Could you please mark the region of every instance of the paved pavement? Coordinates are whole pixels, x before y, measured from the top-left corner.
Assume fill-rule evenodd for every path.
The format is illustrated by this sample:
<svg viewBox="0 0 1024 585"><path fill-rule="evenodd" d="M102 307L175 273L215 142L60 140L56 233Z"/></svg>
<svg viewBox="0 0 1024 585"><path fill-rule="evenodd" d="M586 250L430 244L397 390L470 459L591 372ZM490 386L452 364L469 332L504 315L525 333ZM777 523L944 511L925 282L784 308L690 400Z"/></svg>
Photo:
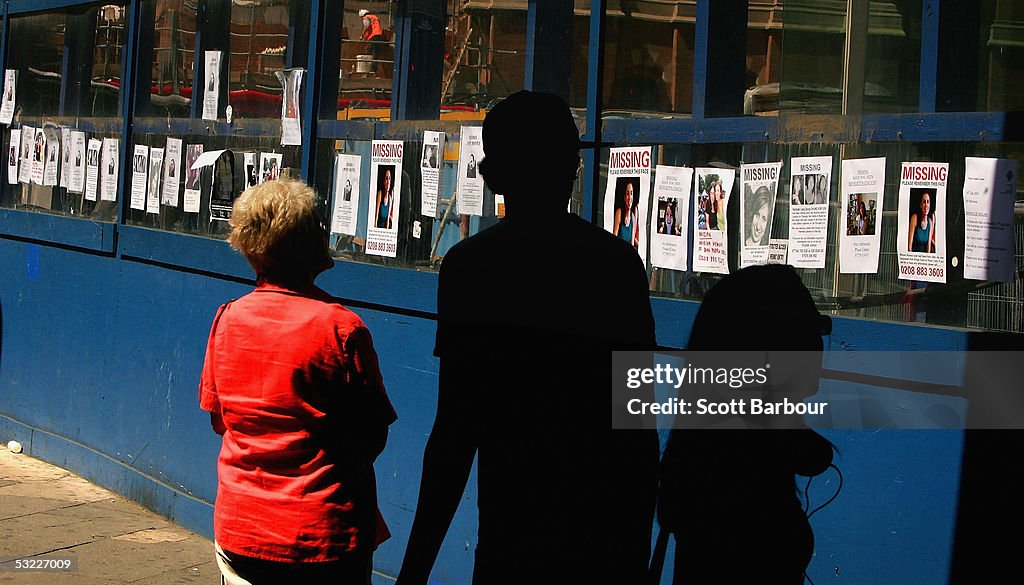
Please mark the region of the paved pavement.
<svg viewBox="0 0 1024 585"><path fill-rule="evenodd" d="M67 471L23 454L13 454L0 444L0 584L82 584L135 583L151 585L185 584L219 585L220 577L213 555L213 542L186 530L126 499L91 483ZM44 571L17 569L19 559L51 564L72 557L76 565L69 571Z"/></svg>

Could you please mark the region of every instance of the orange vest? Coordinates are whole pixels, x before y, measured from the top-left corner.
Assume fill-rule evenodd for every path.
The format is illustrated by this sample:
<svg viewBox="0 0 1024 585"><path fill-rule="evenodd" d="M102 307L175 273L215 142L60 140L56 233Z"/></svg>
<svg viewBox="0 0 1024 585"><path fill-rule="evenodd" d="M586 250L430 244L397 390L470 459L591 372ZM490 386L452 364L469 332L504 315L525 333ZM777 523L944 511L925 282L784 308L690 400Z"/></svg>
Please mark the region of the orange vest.
<svg viewBox="0 0 1024 585"><path fill-rule="evenodd" d="M362 40L368 40L378 36L383 36L383 31L380 22L379 17L374 14L368 14L363 18L369 21L368 26L365 26L362 35Z"/></svg>

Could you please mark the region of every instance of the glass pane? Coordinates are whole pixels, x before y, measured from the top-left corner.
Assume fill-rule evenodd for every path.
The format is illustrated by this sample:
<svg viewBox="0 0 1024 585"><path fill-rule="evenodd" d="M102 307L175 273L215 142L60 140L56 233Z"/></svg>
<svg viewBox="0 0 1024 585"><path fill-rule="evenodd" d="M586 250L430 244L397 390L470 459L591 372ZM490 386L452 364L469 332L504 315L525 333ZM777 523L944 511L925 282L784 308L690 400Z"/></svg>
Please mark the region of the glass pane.
<svg viewBox="0 0 1024 585"><path fill-rule="evenodd" d="M748 115L778 115L779 105L779 84L781 76L783 11L785 0L751 0L748 4L748 23L746 69L746 88L743 114Z"/></svg>
<svg viewBox="0 0 1024 585"><path fill-rule="evenodd" d="M386 120L390 118L394 56L395 19L398 8L398 1L390 0L370 6L373 10L362 17L359 10L369 10L353 3L346 5L341 33L338 112L338 119L367 119Z"/></svg>
<svg viewBox="0 0 1024 585"><path fill-rule="evenodd" d="M501 3L503 8L492 7L495 2L476 0L452 0L449 9L449 24L445 42L446 59L442 90L442 109L473 109L490 107L498 100L522 89L525 75L525 59L527 12L527 1Z"/></svg>
<svg viewBox="0 0 1024 585"><path fill-rule="evenodd" d="M228 68L229 92L228 102L232 108L234 118L279 118L281 114L282 84L276 74L285 69L289 30L289 11L292 3L288 0L278 0L274 2L231 2L230 43L230 56Z"/></svg>
<svg viewBox="0 0 1024 585"><path fill-rule="evenodd" d="M920 77L921 31L921 2L870 2L868 33L866 53L864 113L893 112L918 112Z"/></svg>
<svg viewBox="0 0 1024 585"><path fill-rule="evenodd" d="M97 12L92 78L89 101L92 105L92 116L117 116L119 107L119 92L122 69L122 50L127 44L127 7L105 3Z"/></svg>
<svg viewBox="0 0 1024 585"><path fill-rule="evenodd" d="M978 4L981 13L980 49L981 61L978 68L980 81L979 88L982 101L978 109L985 111L1011 111L1024 109L1024 4L1008 0L984 0Z"/></svg>
<svg viewBox="0 0 1024 585"><path fill-rule="evenodd" d="M174 118L188 117L191 105L198 3L182 0L164 0L155 3L151 87L150 105L153 116ZM136 112L141 115L150 112Z"/></svg>
<svg viewBox="0 0 1024 585"><path fill-rule="evenodd" d="M808 113L840 113L842 109L842 94L846 9L846 2L834 2L822 3L815 0L786 0L783 33L785 52L782 57L782 71L779 90L780 110L785 114Z"/></svg>

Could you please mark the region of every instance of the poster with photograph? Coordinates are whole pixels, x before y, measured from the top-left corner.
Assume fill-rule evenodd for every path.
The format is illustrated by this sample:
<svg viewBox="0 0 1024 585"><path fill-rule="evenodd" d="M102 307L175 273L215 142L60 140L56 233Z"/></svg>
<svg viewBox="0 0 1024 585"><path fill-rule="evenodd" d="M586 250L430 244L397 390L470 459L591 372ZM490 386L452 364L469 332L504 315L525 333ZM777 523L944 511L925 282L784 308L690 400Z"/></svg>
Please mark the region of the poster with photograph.
<svg viewBox="0 0 1024 585"><path fill-rule="evenodd" d="M830 196L832 161L831 155L822 157L795 157L791 159L790 184L790 204L788 258L790 265L799 268L821 269L825 267L828 224L828 204Z"/></svg>
<svg viewBox="0 0 1024 585"><path fill-rule="evenodd" d="M57 186L61 154L60 150L61 144L58 131L54 129L45 129L46 149L43 167L43 186Z"/></svg>
<svg viewBox="0 0 1024 585"><path fill-rule="evenodd" d="M282 125L281 145L302 145L301 129L300 102L301 86L305 71L302 67L275 72L282 85L283 93L281 117Z"/></svg>
<svg viewBox="0 0 1024 585"><path fill-rule="evenodd" d="M16 98L16 92L17 70L11 69L5 70L3 94L2 101L0 101L0 123L5 124L11 124L15 110Z"/></svg>
<svg viewBox="0 0 1024 585"><path fill-rule="evenodd" d="M945 283L947 278L946 267L946 253L945 222L948 163L916 162L903 162L901 170L896 244L900 279L929 282Z"/></svg>
<svg viewBox="0 0 1024 585"><path fill-rule="evenodd" d="M33 147L36 134L36 128L22 124L21 131L21 150L19 166L19 183L27 184L31 181L32 169Z"/></svg>
<svg viewBox="0 0 1024 585"><path fill-rule="evenodd" d="M134 145L134 149L132 163L132 174L130 204L130 209L145 210L146 198L148 191L149 147L144 145Z"/></svg>
<svg viewBox="0 0 1024 585"><path fill-rule="evenodd" d="M281 168L283 161L283 154L279 153L267 153L261 152L259 155L259 164L260 168L259 175L259 183L279 179L281 172Z"/></svg>
<svg viewBox="0 0 1024 585"><path fill-rule="evenodd" d="M420 168L421 172L421 214L428 217L436 217L437 211L437 202L439 195L440 168L443 158L445 132L424 131L423 149Z"/></svg>
<svg viewBox="0 0 1024 585"><path fill-rule="evenodd" d="M9 141L7 171L7 180L8 184L18 184L18 172L20 157L21 137L21 129L11 129L9 132Z"/></svg>
<svg viewBox="0 0 1024 585"><path fill-rule="evenodd" d="M102 200L109 201L116 201L118 186L119 160L119 140L114 138L104 138L101 163L100 195Z"/></svg>
<svg viewBox="0 0 1024 585"><path fill-rule="evenodd" d="M86 163L86 173L85 200L97 201L97 189L99 177L100 155L103 144L99 139L89 139L87 148Z"/></svg>
<svg viewBox="0 0 1024 585"><path fill-rule="evenodd" d="M697 179L694 183L695 211L694 216L693 271L728 274L729 270L728 257L728 246L726 213L735 177L735 169L709 167L696 169Z"/></svg>
<svg viewBox="0 0 1024 585"><path fill-rule="evenodd" d="M648 202L650 197L651 163L652 155L650 146L635 147L611 148L609 153L608 176L603 208L605 229L630 244L645 261L648 241L645 226L648 222Z"/></svg>
<svg viewBox="0 0 1024 585"><path fill-rule="evenodd" d="M205 66L204 70L206 78L206 82L203 95L203 109L202 120L217 120L218 116L221 70L222 51L216 50L209 50L205 52Z"/></svg>
<svg viewBox="0 0 1024 585"><path fill-rule="evenodd" d="M152 214L160 214L160 208L161 189L163 174L164 149L154 147L150 149L148 180L146 202L146 212Z"/></svg>
<svg viewBox="0 0 1024 585"><path fill-rule="evenodd" d="M331 225L331 233L351 235L355 235L356 231L360 193L360 181L361 155L337 154L335 166L334 203Z"/></svg>
<svg viewBox="0 0 1024 585"><path fill-rule="evenodd" d="M878 270L881 244L881 220L883 208L886 158L844 159L841 164L840 200L843 204L839 237L839 254L840 272L846 274L876 274Z"/></svg>
<svg viewBox="0 0 1024 585"><path fill-rule="evenodd" d="M379 256L396 257L398 233L402 175L403 145L401 141L376 141L372 142L371 155L370 193L368 211L366 253Z"/></svg>
<svg viewBox="0 0 1024 585"><path fill-rule="evenodd" d="M655 168L655 180L653 197L654 205L650 228L651 238L651 262L653 266L684 271L688 268L687 243L689 231L686 225L693 174L693 168L661 165Z"/></svg>
<svg viewBox="0 0 1024 585"><path fill-rule="evenodd" d="M201 187L201 168L195 168L195 163L203 153L205 147L201 144L188 144L186 147L185 162L185 180L183 202L182 208L185 213L199 213L200 209Z"/></svg>
<svg viewBox="0 0 1024 585"><path fill-rule="evenodd" d="M243 159L245 183L244 188L248 188L259 184L261 175L258 162L258 153L254 152L245 152L243 155Z"/></svg>
<svg viewBox="0 0 1024 585"><path fill-rule="evenodd" d="M458 209L460 214L481 216L483 212L484 181L477 168L479 161L483 158L482 135L482 127L476 126L462 126L460 134L460 146L457 187Z"/></svg>
<svg viewBox="0 0 1024 585"><path fill-rule="evenodd" d="M68 182L68 192L79 194L85 192L86 178L87 138L84 132L76 131L71 132L71 155L70 176Z"/></svg>
<svg viewBox="0 0 1024 585"><path fill-rule="evenodd" d="M32 183L39 185L43 185L45 158L46 160L47 138L43 128L36 128L34 134L31 155L31 164L30 179Z"/></svg>
<svg viewBox="0 0 1024 585"><path fill-rule="evenodd" d="M68 188L71 168L72 132L71 128L67 127L62 127L60 131L60 141L62 153L61 158L61 162L59 170L59 186L63 188Z"/></svg>
<svg viewBox="0 0 1024 585"><path fill-rule="evenodd" d="M769 243L772 227L779 180L783 163L779 161L770 163L744 164L740 166L740 208L742 212L740 216L741 251L739 261L740 268L767 263L769 251Z"/></svg>
<svg viewBox="0 0 1024 585"><path fill-rule="evenodd" d="M168 138L166 143L163 187L162 196L162 204L176 208L179 204L179 187L181 174L182 140L174 138Z"/></svg>
<svg viewBox="0 0 1024 585"><path fill-rule="evenodd" d="M963 195L965 218L964 278L1005 282L1013 282L1015 275L1014 209L1018 168L1016 160L972 157L966 157L965 162L965 175Z"/></svg>

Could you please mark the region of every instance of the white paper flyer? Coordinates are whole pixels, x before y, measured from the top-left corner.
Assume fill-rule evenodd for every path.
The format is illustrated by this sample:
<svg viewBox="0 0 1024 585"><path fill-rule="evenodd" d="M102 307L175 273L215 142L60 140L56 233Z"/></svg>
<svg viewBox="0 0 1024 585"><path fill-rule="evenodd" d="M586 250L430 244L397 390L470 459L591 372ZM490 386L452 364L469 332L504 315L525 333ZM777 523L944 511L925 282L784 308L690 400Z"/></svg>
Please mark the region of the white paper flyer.
<svg viewBox="0 0 1024 585"><path fill-rule="evenodd" d="M56 130L45 130L46 148L43 166L43 186L58 186L58 179L60 152L60 144L59 135Z"/></svg>
<svg viewBox="0 0 1024 585"><path fill-rule="evenodd" d="M206 83L204 89L203 109L202 120L218 120L219 97L220 93L221 66L222 52L218 50L209 50L205 52L205 66L204 70L206 77Z"/></svg>
<svg viewBox="0 0 1024 585"><path fill-rule="evenodd" d="M826 259L826 248L828 228L828 206L831 184L832 156L822 157L795 157L791 159L791 175L788 258L790 265L799 268L824 268Z"/></svg>
<svg viewBox="0 0 1024 585"><path fill-rule="evenodd" d="M162 204L177 208L179 204L179 188L181 173L182 140L175 138L168 138L166 143L164 180L162 196Z"/></svg>
<svg viewBox="0 0 1024 585"><path fill-rule="evenodd" d="M147 193L146 200L146 212L152 214L160 214L160 209L161 187L163 175L163 171L164 149L154 147L150 149Z"/></svg>
<svg viewBox="0 0 1024 585"><path fill-rule="evenodd" d="M19 182L25 184L30 183L32 172L33 147L37 130L33 127L24 125L21 128L21 150L19 168Z"/></svg>
<svg viewBox="0 0 1024 585"><path fill-rule="evenodd" d="M740 217L741 251L739 262L740 269L752 265L767 264L770 238L773 222L775 205L783 162L777 162L740 165L740 208L742 212Z"/></svg>
<svg viewBox="0 0 1024 585"><path fill-rule="evenodd" d="M134 149L132 163L132 174L130 204L130 209L145 210L146 199L148 184L147 178L149 157L149 147L144 145L134 145Z"/></svg>
<svg viewBox="0 0 1024 585"><path fill-rule="evenodd" d="M424 131L423 149L420 168L421 172L421 214L428 217L436 217L439 192L440 171L444 148L445 132Z"/></svg>
<svg viewBox="0 0 1024 585"><path fill-rule="evenodd" d="M260 166L260 174L259 183L279 179L281 172L281 168L283 160L283 153L269 153L259 152Z"/></svg>
<svg viewBox="0 0 1024 585"><path fill-rule="evenodd" d="M360 181L361 155L338 154L335 166L334 202L331 226L331 233L355 235L357 222L360 196Z"/></svg>
<svg viewBox="0 0 1024 585"><path fill-rule="evenodd" d="M100 154L103 145L102 141L95 139L89 139L86 160L86 173L85 200L97 201L97 184L99 176Z"/></svg>
<svg viewBox="0 0 1024 585"><path fill-rule="evenodd" d="M376 141L372 142L371 158L370 193L368 211L368 220L366 254L391 257L397 257L397 246L401 192L403 145L401 141Z"/></svg>
<svg viewBox="0 0 1024 585"><path fill-rule="evenodd" d="M46 148L47 142L45 133L42 128L37 128L34 133L33 146L31 156L31 173L30 178L32 183L42 185L44 177L44 167L46 156Z"/></svg>
<svg viewBox="0 0 1024 585"><path fill-rule="evenodd" d="M204 151L204 145L200 144L188 144L186 148L185 163L185 183L182 209L185 213L199 213L200 209L201 185L201 168L195 168L195 164Z"/></svg>
<svg viewBox="0 0 1024 585"><path fill-rule="evenodd" d="M945 283L947 278L946 267L946 226L945 222L948 163L914 162L903 162L901 170L896 247L898 253L899 279Z"/></svg>
<svg viewBox="0 0 1024 585"><path fill-rule="evenodd" d="M0 123L5 124L11 124L15 110L16 98L16 92L17 70L11 69L5 71L3 95L2 101L0 101Z"/></svg>
<svg viewBox="0 0 1024 585"><path fill-rule="evenodd" d="M604 200L604 228L608 231L630 244L645 261L648 240L645 227L648 222L648 201L650 197L651 163L651 146L612 148L609 153L608 178Z"/></svg>
<svg viewBox="0 0 1024 585"><path fill-rule="evenodd" d="M107 201L115 201L117 196L119 165L119 143L118 139L112 138L103 138L102 169L100 184L100 189L101 199Z"/></svg>
<svg viewBox="0 0 1024 585"><path fill-rule="evenodd" d="M1012 282L1015 276L1014 208L1018 167L1016 160L972 157L967 157L965 161L964 201L965 225L964 278L1005 282Z"/></svg>
<svg viewBox="0 0 1024 585"><path fill-rule="evenodd" d="M20 158L21 134L21 129L16 128L10 129L9 134L8 160L7 169L7 180L8 184L18 184L18 171Z"/></svg>
<svg viewBox="0 0 1024 585"><path fill-rule="evenodd" d="M695 211L694 216L693 271L698 272L706 272L724 274L729 273L726 212L736 174L734 169L708 167L696 169L697 179L694 183Z"/></svg>
<svg viewBox="0 0 1024 585"><path fill-rule="evenodd" d="M282 132L281 145L302 145L301 129L300 102L301 87L305 70L300 68L276 72L276 74L282 85L283 90L281 118L282 124Z"/></svg>
<svg viewBox="0 0 1024 585"><path fill-rule="evenodd" d="M839 260L841 273L877 274L878 270L881 244L881 234L886 158L845 159L841 163L841 225L839 237Z"/></svg>
<svg viewBox="0 0 1024 585"><path fill-rule="evenodd" d="M478 171L478 163L483 158L482 135L482 127L476 126L462 126L460 133L460 145L457 188L458 210L460 214L481 216L483 212L484 181L482 176Z"/></svg>
<svg viewBox="0 0 1024 585"><path fill-rule="evenodd" d="M87 140L85 132L73 131L71 135L72 148L71 157L70 175L68 183L68 192L79 194L85 192L86 178Z"/></svg>
<svg viewBox="0 0 1024 585"><path fill-rule="evenodd" d="M245 178L245 189L259 184L261 175L259 171L258 158L258 153L254 152L245 152L243 155L243 159Z"/></svg>
<svg viewBox="0 0 1024 585"><path fill-rule="evenodd" d="M67 127L62 127L60 133L60 142L62 151L61 162L59 172L59 187L68 188L71 168L72 132L71 128Z"/></svg>
<svg viewBox="0 0 1024 585"><path fill-rule="evenodd" d="M687 242L689 231L687 224L689 203L693 174L693 168L659 165L655 168L654 201L654 211L650 225L651 241L651 262L653 266L683 271L687 270Z"/></svg>

